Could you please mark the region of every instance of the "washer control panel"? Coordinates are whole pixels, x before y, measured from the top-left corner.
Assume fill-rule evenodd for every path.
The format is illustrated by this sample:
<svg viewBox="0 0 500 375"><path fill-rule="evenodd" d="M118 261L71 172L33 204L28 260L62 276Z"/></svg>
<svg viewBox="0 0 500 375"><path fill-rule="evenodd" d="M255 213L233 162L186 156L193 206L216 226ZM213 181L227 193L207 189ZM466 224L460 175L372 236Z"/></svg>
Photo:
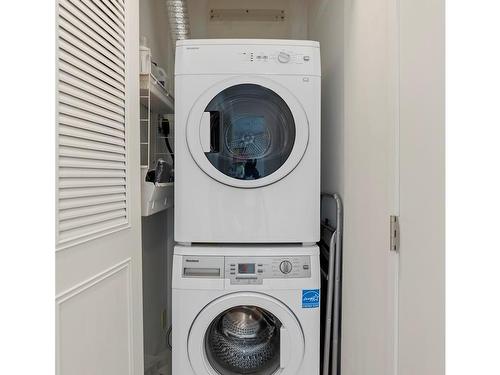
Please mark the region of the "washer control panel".
<svg viewBox="0 0 500 375"><path fill-rule="evenodd" d="M262 284L264 279L289 278L307 278L311 277L311 261L310 256L279 256L275 257L225 257L225 278L230 280L230 284Z"/></svg>

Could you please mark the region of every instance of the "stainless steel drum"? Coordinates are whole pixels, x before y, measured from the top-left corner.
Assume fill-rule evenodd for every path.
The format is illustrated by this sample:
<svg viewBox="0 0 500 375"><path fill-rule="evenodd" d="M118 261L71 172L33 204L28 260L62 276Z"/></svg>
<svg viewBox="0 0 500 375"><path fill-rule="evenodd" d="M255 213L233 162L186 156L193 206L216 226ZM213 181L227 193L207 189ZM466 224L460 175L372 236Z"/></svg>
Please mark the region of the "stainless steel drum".
<svg viewBox="0 0 500 375"><path fill-rule="evenodd" d="M239 306L230 309L219 315L210 325L205 336L205 346L208 359L213 368L222 375L250 374L261 375L270 375L276 372L279 367L280 339L280 332L281 322L266 310L253 306Z"/></svg>

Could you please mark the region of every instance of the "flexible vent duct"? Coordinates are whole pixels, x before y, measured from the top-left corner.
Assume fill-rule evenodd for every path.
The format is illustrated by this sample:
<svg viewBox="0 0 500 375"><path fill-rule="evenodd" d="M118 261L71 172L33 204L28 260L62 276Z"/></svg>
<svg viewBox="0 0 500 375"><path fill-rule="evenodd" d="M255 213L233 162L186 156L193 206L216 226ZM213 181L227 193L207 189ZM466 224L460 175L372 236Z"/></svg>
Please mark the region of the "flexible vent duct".
<svg viewBox="0 0 500 375"><path fill-rule="evenodd" d="M166 3L170 27L171 29L171 36L175 44L177 40L189 39L190 35L189 19L186 0L166 0Z"/></svg>

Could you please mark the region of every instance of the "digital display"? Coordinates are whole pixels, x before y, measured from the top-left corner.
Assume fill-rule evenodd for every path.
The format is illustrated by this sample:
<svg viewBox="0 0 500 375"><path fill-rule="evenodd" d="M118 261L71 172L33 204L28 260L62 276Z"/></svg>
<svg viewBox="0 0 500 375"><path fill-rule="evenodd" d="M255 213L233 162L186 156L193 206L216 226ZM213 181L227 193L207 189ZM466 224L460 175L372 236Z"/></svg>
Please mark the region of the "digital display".
<svg viewBox="0 0 500 375"><path fill-rule="evenodd" d="M255 264L245 263L243 264L238 264L238 273L241 274L254 274L255 272Z"/></svg>

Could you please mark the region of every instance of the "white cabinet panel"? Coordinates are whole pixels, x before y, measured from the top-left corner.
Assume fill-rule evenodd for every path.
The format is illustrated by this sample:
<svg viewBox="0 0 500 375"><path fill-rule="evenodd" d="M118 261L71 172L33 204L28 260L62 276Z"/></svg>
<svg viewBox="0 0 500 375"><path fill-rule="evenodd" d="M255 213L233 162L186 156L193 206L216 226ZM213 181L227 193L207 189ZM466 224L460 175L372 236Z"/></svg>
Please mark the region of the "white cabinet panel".
<svg viewBox="0 0 500 375"><path fill-rule="evenodd" d="M125 375L133 373L130 362L132 343L132 308L130 266L130 261L126 261L109 270L92 278L81 285L64 293L57 298L57 336L58 344L57 348L59 360L59 374ZM108 340L108 334L113 334L113 340Z"/></svg>

